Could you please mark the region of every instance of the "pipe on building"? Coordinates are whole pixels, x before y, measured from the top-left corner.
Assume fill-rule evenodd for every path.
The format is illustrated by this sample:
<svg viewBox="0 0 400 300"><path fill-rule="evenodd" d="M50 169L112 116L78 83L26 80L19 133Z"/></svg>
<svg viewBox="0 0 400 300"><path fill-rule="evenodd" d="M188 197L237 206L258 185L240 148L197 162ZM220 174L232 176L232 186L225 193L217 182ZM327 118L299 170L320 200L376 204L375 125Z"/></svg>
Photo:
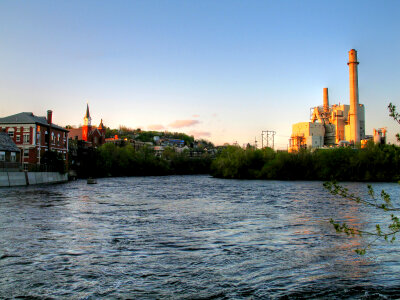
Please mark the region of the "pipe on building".
<svg viewBox="0 0 400 300"><path fill-rule="evenodd" d="M349 113L350 121L350 141L354 143L360 142L360 132L358 116L359 97L358 88L358 66L359 62L357 60L357 52L354 48L349 51L349 60L348 64L349 68L350 97L350 109Z"/></svg>

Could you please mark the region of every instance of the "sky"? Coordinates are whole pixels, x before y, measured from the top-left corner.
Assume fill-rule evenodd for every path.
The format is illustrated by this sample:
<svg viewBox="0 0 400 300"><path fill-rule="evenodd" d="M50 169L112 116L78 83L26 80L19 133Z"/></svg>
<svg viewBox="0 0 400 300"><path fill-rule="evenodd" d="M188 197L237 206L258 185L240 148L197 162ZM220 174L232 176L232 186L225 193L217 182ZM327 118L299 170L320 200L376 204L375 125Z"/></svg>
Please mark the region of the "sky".
<svg viewBox="0 0 400 300"><path fill-rule="evenodd" d="M106 127L117 128L121 125L145 130L178 131L209 140L218 145L225 143L253 144L256 139L261 146L261 131L275 131L275 149L287 149L293 123L309 121L311 108L322 104L322 90L328 86L330 103L349 104L348 50L355 48L358 52L359 70L359 101L365 105L366 134L372 134L372 128L388 127L388 142L395 142L395 133L400 132L400 126L388 117L387 105L392 102L400 107L400 1L222 1L151 1L16 1L0 0L0 117L22 112L31 112L42 117L48 109L53 110L53 122L59 125L82 125L87 103L89 104L93 124L98 125L102 119Z"/></svg>

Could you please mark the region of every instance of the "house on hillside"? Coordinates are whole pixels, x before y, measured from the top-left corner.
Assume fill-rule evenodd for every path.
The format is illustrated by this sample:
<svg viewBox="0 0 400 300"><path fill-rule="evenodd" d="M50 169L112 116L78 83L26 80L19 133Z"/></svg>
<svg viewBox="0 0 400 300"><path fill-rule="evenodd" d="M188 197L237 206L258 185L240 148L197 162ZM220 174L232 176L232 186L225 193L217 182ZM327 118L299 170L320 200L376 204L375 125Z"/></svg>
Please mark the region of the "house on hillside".
<svg viewBox="0 0 400 300"><path fill-rule="evenodd" d="M19 149L20 151L20 158L16 160L26 165L29 164L40 164L44 153L48 151L53 151L59 153L66 161L68 154L68 130L62 127L52 123L52 110L47 110L47 118L43 116L36 116L31 112L24 112L1 118L0 119L0 130L5 131Z"/></svg>

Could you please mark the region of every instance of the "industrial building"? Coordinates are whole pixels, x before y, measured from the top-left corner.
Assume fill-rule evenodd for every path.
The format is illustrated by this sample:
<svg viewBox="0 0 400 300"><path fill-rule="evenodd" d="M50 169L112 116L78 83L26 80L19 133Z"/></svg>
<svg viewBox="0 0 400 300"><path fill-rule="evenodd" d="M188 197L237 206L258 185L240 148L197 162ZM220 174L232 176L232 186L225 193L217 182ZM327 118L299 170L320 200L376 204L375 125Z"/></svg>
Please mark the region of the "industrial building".
<svg viewBox="0 0 400 300"><path fill-rule="evenodd" d="M358 70L357 51L353 49L349 51L349 59L348 63L349 69L350 93L350 105L344 104L339 104L329 105L328 87L323 89L323 105L311 109L311 114L310 121L293 124L291 137L289 141L289 151L291 152L300 150L302 148L308 148L331 147L345 145L353 145L360 143L365 144L367 140L373 138L365 135L365 109L364 105L359 103L358 80ZM378 140L383 141L386 136L386 129L374 130L374 140Z"/></svg>

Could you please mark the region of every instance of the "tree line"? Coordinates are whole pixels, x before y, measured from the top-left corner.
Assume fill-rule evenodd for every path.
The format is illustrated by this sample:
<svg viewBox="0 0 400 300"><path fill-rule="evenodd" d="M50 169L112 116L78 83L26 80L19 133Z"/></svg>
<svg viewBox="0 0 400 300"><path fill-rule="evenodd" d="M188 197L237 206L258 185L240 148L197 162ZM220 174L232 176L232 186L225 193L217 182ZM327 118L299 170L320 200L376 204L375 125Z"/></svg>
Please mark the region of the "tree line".
<svg viewBox="0 0 400 300"><path fill-rule="evenodd" d="M400 181L400 147L393 145L377 145L371 142L364 149L343 148L307 150L291 153L284 151L275 151L271 148L257 149L250 147L246 149L236 146L227 146L214 158L205 151L200 157L190 157L189 152L185 150L181 153L176 152L173 148L166 147L162 154L157 156L151 147L144 147L136 150L130 145L118 146L111 143L103 145L96 149L83 149L77 157L78 161L73 164L80 177L131 176L149 176L181 174L209 174L215 177L230 179L259 179L282 180L326 180L349 181Z"/></svg>
<svg viewBox="0 0 400 300"><path fill-rule="evenodd" d="M343 148L308 150L304 150L294 153L275 151L271 148L259 149L250 148L245 149L235 146L229 146L212 162L211 169L211 173L214 177L237 179L264 179L287 180L327 180L350 181L396 181L400 180L400 147L393 145L378 145L371 142L364 148Z"/></svg>
<svg viewBox="0 0 400 300"><path fill-rule="evenodd" d="M182 153L175 152L174 149L167 147L161 155L155 155L155 151L150 147L145 146L139 149L135 149L132 145L128 144L123 146L118 146L112 143L107 143L98 148L81 149L75 159L77 160L73 164L78 176L82 178L93 177L122 176L153 176L183 174L208 174L210 169L211 161L211 156L205 153L198 157L190 157L189 152L184 150Z"/></svg>

